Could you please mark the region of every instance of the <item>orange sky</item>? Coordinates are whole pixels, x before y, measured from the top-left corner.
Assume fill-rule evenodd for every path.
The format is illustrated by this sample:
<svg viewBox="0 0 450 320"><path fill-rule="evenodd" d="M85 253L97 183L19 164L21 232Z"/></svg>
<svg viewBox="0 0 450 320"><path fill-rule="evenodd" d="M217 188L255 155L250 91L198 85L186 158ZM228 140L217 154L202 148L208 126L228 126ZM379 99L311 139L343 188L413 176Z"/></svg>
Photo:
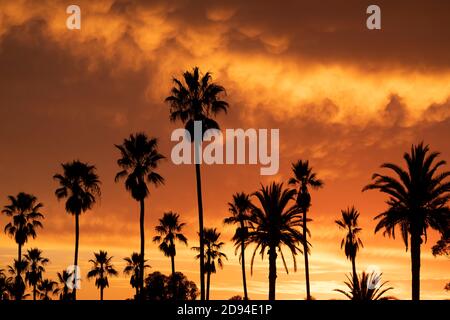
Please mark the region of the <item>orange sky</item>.
<svg viewBox="0 0 450 320"><path fill-rule="evenodd" d="M361 211L362 237L365 247L356 259L360 271L371 265L378 265L394 289L391 294L401 298L410 298L410 263L402 242L375 235L373 217L385 208L383 196L374 192L360 193L374 171L385 161L401 162L401 156L412 144L423 140L449 160L450 108L450 32L448 25L449 4L442 1L377 1L382 10L382 31L368 31L365 26L365 1L321 1L319 5L311 1L196 1L153 1L136 3L125 1L76 1L82 12L82 30L69 32L65 26L67 1L0 1L0 205L6 204L6 195L25 191L35 194L45 206L45 228L25 248L38 246L52 262L47 269L49 278L73 262L74 222L54 196L56 185L51 178L59 169L59 164L77 158L96 165L102 182L102 200L94 209L81 217L80 259L82 271L87 272L92 251L107 250L119 270L124 267L122 258L139 249L138 205L114 179L118 154L113 145L133 132L142 131L159 138L162 153L169 157L171 148L170 132L180 125L168 122L168 106L162 102L169 92L172 77L194 66L213 72L214 79L227 88L230 113L218 119L223 128L280 128L280 173L271 177L260 177L259 166L203 166L205 224L222 229L224 241L231 237L233 229L222 225L231 196L236 191L254 192L262 182L287 181L290 174L290 163L298 159L309 159L326 188L313 193L312 222L311 292L318 299L343 298L332 290L340 287L351 267L339 247L341 235L334 223L342 208L354 205ZM177 211L188 225L189 247L196 245L197 220L194 167L176 166L168 160L161 165L160 172L166 179L166 185L151 192L146 211L147 257L153 269L169 273L170 263L150 241L156 221L165 210ZM449 258L432 256L430 249L439 236L431 232L422 252L422 298L436 299L449 298L443 288L449 277ZM212 298L227 298L241 293L240 268L231 243L227 243L228 263L212 279ZM304 273L302 267L287 276L280 267L277 285L277 298L296 299L305 297ZM256 258L254 275L249 280L250 298L267 298L268 262ZM191 249L179 247L176 268L198 283L197 268ZM127 280L123 275L111 281L104 297L122 299L133 295ZM0 233L0 267L4 268L16 254L16 244ZM80 299L96 299L99 295L92 282L85 280L79 293ZM6 223L5 217L0 217L1 227Z"/></svg>

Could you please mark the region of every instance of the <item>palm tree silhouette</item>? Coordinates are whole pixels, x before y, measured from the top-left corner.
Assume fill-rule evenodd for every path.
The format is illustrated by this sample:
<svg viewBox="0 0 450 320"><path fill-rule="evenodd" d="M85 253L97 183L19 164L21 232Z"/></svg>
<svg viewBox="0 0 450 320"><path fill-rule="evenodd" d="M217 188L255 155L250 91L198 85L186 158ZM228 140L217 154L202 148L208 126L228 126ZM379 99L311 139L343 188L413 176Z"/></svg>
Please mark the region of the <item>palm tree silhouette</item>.
<svg viewBox="0 0 450 320"><path fill-rule="evenodd" d="M100 196L100 182L98 174L97 176L95 166L75 160L71 162L61 164L63 170L63 174L55 174L53 178L59 183L59 187L56 189L55 194L58 200L66 199L65 208L67 212L75 216L75 230L74 277L74 285L72 293L73 300L76 300L76 284L78 277L77 273L79 242L79 216L83 213L92 208Z"/></svg>
<svg viewBox="0 0 450 320"><path fill-rule="evenodd" d="M68 285L68 283L72 275L72 273L65 270L61 271L63 272L58 272L57 274L59 285L58 289L59 297L60 300L72 300L70 289Z"/></svg>
<svg viewBox="0 0 450 320"><path fill-rule="evenodd" d="M140 258L141 256L140 274L138 280L139 293L143 292L144 280L145 241L144 226L145 208L144 201L149 195L148 183L158 186L164 183L164 178L155 171L164 156L157 152L157 139L153 138L149 138L143 133L137 133L124 140L121 145L115 145L119 150L121 154L121 158L117 160L117 163L122 170L116 174L115 181L117 182L124 177L125 181L125 189L131 193L132 198L140 203Z"/></svg>
<svg viewBox="0 0 450 320"><path fill-rule="evenodd" d="M141 257L139 253L133 252L131 256L132 257L125 257L124 260L125 260L127 264L123 271L125 275L131 275L130 280L130 284L136 291L135 295L135 299L137 299L140 295L139 279L141 274L140 270L141 268ZM145 268L150 268L150 265L146 264L147 260L144 260L144 270L145 272Z"/></svg>
<svg viewBox="0 0 450 320"><path fill-rule="evenodd" d="M289 180L289 184L293 185L298 187L296 202L303 216L303 232L304 238L303 247L305 266L306 288L307 300L311 300L310 288L309 267L308 256L310 251L308 245L307 237L310 232L307 228L307 221L312 221L306 217L311 205L311 197L309 191L309 187L316 189L323 187L324 184L322 180L318 179L312 169L309 165L309 161L304 161L300 160L292 164L292 169L294 176Z"/></svg>
<svg viewBox="0 0 450 320"><path fill-rule="evenodd" d="M388 195L387 205L388 209L375 217L378 222L374 232L384 229L384 235L395 237L395 227L399 227L407 250L410 241L411 250L412 300L420 300L420 261L422 237L427 238L427 228L435 229L443 234L448 226L450 211L447 205L450 194L450 183L447 179L450 174L449 170L438 173L437 170L447 163L442 160L436 161L440 154L439 152L429 152L429 146L421 144L413 145L410 153L405 153L403 157L407 165L406 171L395 164L389 163L382 164L381 167L393 171L397 177L378 174L372 176L373 183L364 187L362 191L376 189Z"/></svg>
<svg viewBox="0 0 450 320"><path fill-rule="evenodd" d="M238 226L232 240L235 243L236 249L235 253L237 253L238 248L240 247L240 259L242 270L243 285L244 295L243 299L248 301L248 297L246 281L245 260L245 253L246 241L248 238L248 222L251 208L252 208L251 202L248 195L242 192L233 195L233 201L228 204L229 208L230 216L224 219L224 224L237 224Z"/></svg>
<svg viewBox="0 0 450 320"><path fill-rule="evenodd" d="M26 272L25 279L33 289L33 300L36 300L37 294L38 293L37 286L42 279L42 276L45 271L45 264L49 263L49 259L42 257L42 251L37 248L33 248L28 250L24 257L28 264L28 269Z"/></svg>
<svg viewBox="0 0 450 320"><path fill-rule="evenodd" d="M28 263L25 259L19 260L14 259L13 265L8 265L8 271L12 277L15 280L10 288L11 295L15 297L15 300L20 300L24 299L30 295L25 294L26 288L26 284L24 280L24 275L28 268Z"/></svg>
<svg viewBox="0 0 450 320"><path fill-rule="evenodd" d="M297 246L306 240L302 233L296 228L302 227L302 220L297 205L288 207L289 202L294 199L296 191L292 189L284 189L282 183L272 183L269 187L262 186L254 195L259 202L260 208L255 205L252 209L252 213L249 220L251 226L249 231L248 242L256 244L251 261L251 271L253 274L253 265L255 256L258 250L263 259L267 248L269 257L269 300L275 300L277 271L276 269L277 249L281 257L287 274L288 270L282 250L283 245L287 246L293 256L294 268L296 272L297 266L295 257L298 252L302 253L302 250Z"/></svg>
<svg viewBox="0 0 450 320"><path fill-rule="evenodd" d="M109 257L106 251L101 250L97 253L94 253L95 259L91 259L89 260L93 265L91 269L87 275L88 279L95 278L95 283L96 287L100 289L100 300L103 300L103 293L105 288L109 286L108 276L118 276L118 272L114 268L111 262L113 257Z"/></svg>
<svg viewBox="0 0 450 320"><path fill-rule="evenodd" d="M7 277L3 269L0 269L0 301L3 300L9 300L10 298L10 293L12 285L13 285L11 277Z"/></svg>
<svg viewBox="0 0 450 320"><path fill-rule="evenodd" d="M357 276L356 267L356 256L360 246L363 247L363 244L361 240L358 236L362 229L358 225L358 218L360 213L353 207L341 211L342 216L340 220L335 220L335 222L341 229L346 230L346 234L341 243L341 249L344 248L345 256L351 261L352 265L353 284L357 286L359 284Z"/></svg>
<svg viewBox="0 0 450 320"><path fill-rule="evenodd" d="M209 300L210 292L210 282L211 274L217 272L216 265L216 260L218 265L222 270L223 266L223 259L227 259L227 257L224 253L220 251L225 243L219 240L221 233L215 228L205 228L203 232L204 238L205 236L204 242L206 247L205 256L205 271L207 276L206 291L206 300ZM193 247L192 249L200 253L200 247ZM196 260L201 258L200 254L196 256Z"/></svg>
<svg viewBox="0 0 450 320"><path fill-rule="evenodd" d="M44 279L39 282L38 286L38 290L39 296L41 300L51 300L51 296L59 294L58 283L52 280L48 279Z"/></svg>
<svg viewBox="0 0 450 320"><path fill-rule="evenodd" d="M201 121L203 134L207 129L219 129L219 124L212 118L222 111L226 113L229 106L227 102L220 99L221 95L226 94L224 87L212 82L212 77L210 72L201 75L198 67L194 67L192 72L186 70L183 74L183 81L173 77L174 86L171 90L171 94L165 100L170 106L170 120L175 121L179 120L183 123L190 134L191 139L194 143L195 159L200 160L200 147L203 142L194 140L194 125L195 121ZM200 274L201 300L205 299L204 259L203 226L203 209L201 185L200 161L197 160L195 165L196 173L197 195L199 218L200 256Z"/></svg>
<svg viewBox="0 0 450 320"><path fill-rule="evenodd" d="M153 242L160 243L159 248L164 254L167 257L171 257L171 263L172 275L176 274L175 273L175 260L176 252L175 241L177 240L187 245L187 239L181 232L186 223L179 223L179 214L171 212L166 212L168 213L164 213L163 217L159 219L159 225L155 226L155 231L159 234L153 238Z"/></svg>
<svg viewBox="0 0 450 320"><path fill-rule="evenodd" d="M349 292L339 289L333 290L343 294L351 300L358 301L381 300L393 300L397 298L390 296L383 296L386 292L393 289L393 287L385 287L388 282L378 283L381 276L381 274L372 273L368 275L366 272L362 272L361 277L356 276L356 284L355 279L352 275L351 277L347 276L348 281L344 282L345 284L350 290Z"/></svg>
<svg viewBox="0 0 450 320"><path fill-rule="evenodd" d="M21 300L22 295L19 289L22 285L23 279L19 279L23 271L19 269L24 265L21 263L22 259L22 246L27 242L29 237L36 238L37 234L36 231L38 227L42 228L42 224L39 220L44 219L44 217L40 210L44 205L36 200L38 199L33 195L21 192L15 197L10 195L8 197L10 204L6 205L2 211L6 216L10 217L12 221L7 224L4 229L5 233L14 238L18 246L18 262L16 266L18 268L17 272L16 285L17 293L16 300Z"/></svg>

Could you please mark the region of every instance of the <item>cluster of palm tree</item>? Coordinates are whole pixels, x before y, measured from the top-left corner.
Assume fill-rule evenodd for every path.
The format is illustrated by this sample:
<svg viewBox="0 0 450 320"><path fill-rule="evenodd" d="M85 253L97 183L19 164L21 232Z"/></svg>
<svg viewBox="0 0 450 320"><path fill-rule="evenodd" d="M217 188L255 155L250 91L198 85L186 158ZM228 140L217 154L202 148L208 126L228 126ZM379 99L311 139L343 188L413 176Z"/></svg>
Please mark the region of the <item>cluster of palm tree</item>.
<svg viewBox="0 0 450 320"><path fill-rule="evenodd" d="M273 300L276 296L277 261L280 257L285 270L289 272L283 249L287 249L292 257L294 271L297 271L297 255L303 253L307 301L312 299L310 286L309 257L311 250L309 224L312 220L309 215L311 204L311 190L323 187L324 183L317 176L308 161L300 160L292 164L292 175L287 184L273 182L248 195L243 192L234 194L229 206L230 214L223 223L237 225L233 240L242 267L243 299L249 299L246 276L245 251L248 246L254 246L250 264L253 273L254 258L258 252L263 259L267 253L269 262L269 299ZM420 299L420 261L421 245L426 239L428 229L433 229L448 237L450 209L447 205L450 197L449 171L439 171L446 161L438 160L439 154L421 143L412 147L410 153L405 153L406 169L391 163L382 164L382 168L393 171L394 175L373 174L373 181L362 190L378 190L387 195L387 209L374 218L379 221L374 232L383 230L385 235L395 237L395 229L399 229L407 249L411 248L412 299ZM5 271L0 271L0 298L7 298L12 291L12 298L19 300L24 297L27 283L31 286L34 297L50 298L52 294L59 294L61 299L76 299L77 287L66 285L71 278L75 285L79 275L64 271L58 275L60 285L41 276L49 259L42 258L40 249L30 249L22 260L22 249L30 237L35 238L43 220L42 205L35 196L21 192L16 196L9 196L9 202L2 211L10 220L4 231L14 239L18 246L17 260L9 268L10 277L5 276ZM121 153L117 162L120 170L115 177L116 182L123 180L125 188L139 205L140 250L127 257L124 273L130 276L130 284L135 290L135 300L144 299L148 294L145 283L145 271L149 266L145 257L145 204L150 194L150 188L164 185L164 178L156 171L164 157L158 150L158 140L143 133L132 134L114 147ZM198 68L184 72L181 79L174 78L170 94L165 100L170 108L170 121L181 121L194 138L194 121L201 121L203 132L210 128L221 129L215 118L218 114L227 112L229 105L223 98L226 94L224 87L213 82L210 72L202 74ZM58 184L55 194L58 200L65 200L65 210L75 218L75 246L73 265L78 266L79 236L79 220L81 215L91 209L99 201L101 183L95 166L78 160L61 164L61 172L54 175L54 179ZM206 228L203 223L204 213L200 162L196 161L195 167L198 215L198 226L199 246L191 248L198 252L201 300L209 299L211 277L228 257L221 251L224 245L216 228ZM363 273L358 277L356 265L356 257L363 244L359 236L361 229L358 225L359 211L353 207L341 211L341 218L335 222L346 234L340 245L352 265L352 272L348 284L352 292L344 294L353 299L381 298L387 289L371 289L365 284L373 275ZM166 212L159 221L153 240L171 261L171 274L173 278L178 274L175 269L176 241L187 245L187 239L182 232L184 225L177 213ZM104 289L109 286L108 277L118 275L106 251L98 251L90 261L93 265L87 278L94 278L102 299ZM195 158L199 157L203 137L199 140L193 139ZM176 296L174 281L168 281L173 287L172 296ZM151 279L163 279L159 276Z"/></svg>

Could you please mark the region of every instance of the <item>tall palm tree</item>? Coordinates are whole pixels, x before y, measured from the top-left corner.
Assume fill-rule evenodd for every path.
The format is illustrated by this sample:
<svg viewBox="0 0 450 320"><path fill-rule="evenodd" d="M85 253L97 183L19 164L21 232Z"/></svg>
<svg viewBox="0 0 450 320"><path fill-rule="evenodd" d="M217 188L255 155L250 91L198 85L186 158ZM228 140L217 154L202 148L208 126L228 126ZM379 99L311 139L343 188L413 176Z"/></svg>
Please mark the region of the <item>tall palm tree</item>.
<svg viewBox="0 0 450 320"><path fill-rule="evenodd" d="M378 222L374 232L384 229L384 235L395 237L395 227L399 228L407 250L410 244L411 250L412 300L420 300L420 265L421 245L426 238L428 228L436 230L443 234L448 227L450 220L450 210L447 204L450 197L450 181L448 181L449 171L437 172L446 162L438 159L440 152L430 152L429 146L421 144L413 145L410 153L405 153L403 157L407 166L406 171L396 164L390 163L381 164L381 168L392 170L395 176L384 175L376 173L372 176L373 182L365 187L362 191L375 189L388 195L387 203L388 209L375 217Z"/></svg>
<svg viewBox="0 0 450 320"><path fill-rule="evenodd" d="M105 288L109 286L108 276L118 276L118 272L114 268L111 262L113 257L109 257L106 251L101 250L97 253L94 253L95 259L91 259L89 260L93 265L91 269L87 275L88 279L95 278L95 284L100 290L100 300L103 300L103 293Z"/></svg>
<svg viewBox="0 0 450 320"><path fill-rule="evenodd" d="M222 95L226 94L224 87L212 82L212 77L210 72L201 75L198 67L194 67L192 71L184 71L182 80L173 77L173 82L174 86L171 90L170 95L165 100L170 106L170 120L175 121L179 120L184 124L186 129L190 132L190 136L194 137L194 127L195 121L201 121L203 134L207 129L219 129L219 125L213 118L222 111L226 113L229 106L227 102L221 99ZM200 161L196 161L195 161L197 193L199 220L200 254L200 276L201 300L205 299L204 259L203 226L203 209L201 183ZM200 160L200 147L203 141L197 141L191 138L191 141L194 140L195 159Z"/></svg>
<svg viewBox="0 0 450 320"><path fill-rule="evenodd" d="M49 259L42 256L42 251L37 248L27 250L29 251L24 255L25 260L27 261L29 266L25 276L26 280L33 289L33 300L36 300L37 294L38 292L37 287L39 283L42 279L42 276L45 271L45 266L49 263Z"/></svg>
<svg viewBox="0 0 450 320"><path fill-rule="evenodd" d="M221 241L219 241L221 234L216 228L205 228L203 234L205 238L204 241L206 247L205 256L205 270L207 278L206 287L206 300L209 300L210 292L210 282L211 274L216 273L216 260L218 265L222 270L223 266L223 259L227 259L227 257L224 253L220 251L225 243ZM194 251L200 252L200 247L193 247ZM195 257L199 260L201 258L200 254Z"/></svg>
<svg viewBox="0 0 450 320"><path fill-rule="evenodd" d="M159 219L159 225L155 226L155 231L159 234L153 238L153 242L160 243L159 248L164 254L166 256L171 258L171 263L172 275L175 275L175 262L176 250L175 241L177 240L187 245L187 239L181 232L186 224L179 222L179 214L172 212L165 212L163 217Z"/></svg>
<svg viewBox="0 0 450 320"><path fill-rule="evenodd" d="M252 207L251 202L248 195L242 192L233 195L233 201L228 204L229 208L230 216L224 219L224 224L234 224L238 225L238 226L232 240L235 244L236 248L235 254L240 246L240 259L242 270L243 285L244 295L244 300L248 300L248 295L246 281L245 258L245 253L246 241L248 237L248 223L250 211Z"/></svg>
<svg viewBox="0 0 450 320"><path fill-rule="evenodd" d="M287 274L288 270L282 250L282 246L286 246L292 254L295 272L297 268L296 259L296 254L303 251L298 245L305 241L304 236L301 231L296 228L302 228L302 220L298 208L295 204L288 207L290 201L294 199L296 191L292 189L284 189L282 183L273 183L269 186L261 186L261 189L253 194L259 202L260 207L255 205L252 209L250 220L251 227L249 231L248 242L256 244L251 261L251 272L253 272L253 265L255 256L258 250L263 259L266 249L269 257L269 300L275 300L277 271L276 270L276 261L279 252Z"/></svg>
<svg viewBox="0 0 450 320"><path fill-rule="evenodd" d="M55 194L58 200L66 199L65 208L68 213L75 216L75 242L74 265L78 267L79 233L79 216L83 213L92 208L100 196L100 182L99 177L96 173L96 167L83 162L76 160L71 162L61 164L63 170L63 174L55 174L53 178L59 183L59 187L56 189ZM74 276L74 287L72 293L73 300L76 300L76 284L78 277L76 272L77 268L75 266Z"/></svg>
<svg viewBox="0 0 450 320"><path fill-rule="evenodd" d="M307 218L307 214L311 206L311 198L309 188L317 189L323 187L324 184L322 180L318 179L312 168L309 165L309 161L304 161L300 160L292 164L293 177L290 178L289 183L290 184L298 187L296 202L302 214L303 221L303 232L304 238L303 247L305 266L306 288L307 300L311 300L310 288L309 267L308 256L310 251L308 245L307 237L309 233L307 226L307 222L312 220Z"/></svg>
<svg viewBox="0 0 450 320"><path fill-rule="evenodd" d="M28 268L28 263L25 259L19 260L14 259L13 265L8 265L8 271L14 280L10 289L11 295L15 297L15 300L20 300L24 299L30 295L25 294L26 288L26 284L24 280L24 275Z"/></svg>
<svg viewBox="0 0 450 320"><path fill-rule="evenodd" d="M145 239L144 228L144 219L145 213L144 200L148 197L149 191L147 183L158 186L164 183L164 178L155 171L164 156L157 152L157 139L153 138L149 138L143 133L137 133L124 140L121 145L116 145L120 152L121 156L116 162L122 170L116 174L115 181L117 182L124 177L125 181L125 189L131 193L132 198L139 202L140 206L140 256L142 261L140 263L140 274L138 280L139 292L143 292L144 282Z"/></svg>
<svg viewBox="0 0 450 320"><path fill-rule="evenodd" d="M63 272L58 272L57 275L59 284L58 285L59 300L72 300L70 288L69 289L68 282L73 274L71 273L70 273L65 270L61 271Z"/></svg>
<svg viewBox="0 0 450 320"><path fill-rule="evenodd" d="M363 244L361 240L358 236L362 229L358 225L358 218L360 214L354 207L351 207L341 211L342 218L338 220L335 220L335 222L341 229L346 230L346 234L341 243L341 249L344 248L345 256L350 260L352 264L352 268L353 282L356 286L359 284L357 276L356 267L356 256L360 246L363 247Z"/></svg>
<svg viewBox="0 0 450 320"><path fill-rule="evenodd" d="M129 257L125 257L124 260L125 260L127 264L124 269L123 271L125 275L131 275L130 280L130 284L136 291L135 295L135 299L139 299L137 298L140 297L140 291L139 280L141 273L140 271L141 267L141 257L139 253L133 252L131 256ZM150 265L146 264L147 260L144 260L144 272L146 268L150 268Z"/></svg>
<svg viewBox="0 0 450 320"><path fill-rule="evenodd" d="M48 279L44 279L39 282L38 286L38 290L39 296L41 300L51 300L51 296L56 295L59 293L58 283L52 280Z"/></svg>
<svg viewBox="0 0 450 320"><path fill-rule="evenodd" d="M29 237L36 238L37 234L37 228L42 228L42 223L39 221L44 218L43 214L40 211L43 206L43 203L38 202L37 198L33 195L21 192L15 197L10 195L8 198L10 203L4 207L2 211L5 215L11 218L11 222L6 225L4 230L6 234L14 238L18 246L18 259L17 268L18 266L17 278L15 279L17 288L21 287L21 283L24 279L19 279L24 270L20 270L22 258L22 246L27 242ZM16 300L20 300L22 297L18 289L17 292Z"/></svg>
<svg viewBox="0 0 450 320"><path fill-rule="evenodd" d="M347 277L348 281L344 282L345 284L350 290L349 292L339 289L333 290L343 294L351 300L358 301L383 300L395 300L394 296L384 296L386 292L393 289L393 287L386 288L387 281L372 287L369 284L371 283L381 276L381 274L374 274L376 273L368 274L364 271L359 278L357 275L356 279L357 283L355 283L355 277Z"/></svg>

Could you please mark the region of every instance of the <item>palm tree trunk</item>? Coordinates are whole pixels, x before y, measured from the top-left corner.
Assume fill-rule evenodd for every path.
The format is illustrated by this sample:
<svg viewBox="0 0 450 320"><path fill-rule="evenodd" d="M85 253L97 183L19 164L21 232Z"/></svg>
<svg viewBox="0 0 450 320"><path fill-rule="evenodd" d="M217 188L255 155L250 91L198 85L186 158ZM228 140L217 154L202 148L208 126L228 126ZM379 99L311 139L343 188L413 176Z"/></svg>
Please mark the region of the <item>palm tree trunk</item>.
<svg viewBox="0 0 450 320"><path fill-rule="evenodd" d="M211 272L207 272L207 277L206 288L207 286L206 295L206 300L209 300L210 294L210 282Z"/></svg>
<svg viewBox="0 0 450 320"><path fill-rule="evenodd" d="M206 294L206 300L209 300L210 294L210 286L211 268L211 257L212 256L208 255L207 265L208 267L207 274L207 278L206 289L207 287ZM208 250L210 250L209 246L208 249Z"/></svg>
<svg viewBox="0 0 450 320"><path fill-rule="evenodd" d="M34 302L36 299L37 289L36 288L36 284L33 284L33 298Z"/></svg>
<svg viewBox="0 0 450 320"><path fill-rule="evenodd" d="M171 256L171 260L172 278L172 283L173 289L172 287L173 299L175 300L177 296L177 283L175 281L175 258L172 254Z"/></svg>
<svg viewBox="0 0 450 320"><path fill-rule="evenodd" d="M356 289L359 289L359 283L357 275L356 266L356 257L352 257L351 262L352 262L352 266L353 282Z"/></svg>
<svg viewBox="0 0 450 320"><path fill-rule="evenodd" d="M171 266L172 276L175 276L175 256L173 255L171 255ZM173 242L171 245L173 246Z"/></svg>
<svg viewBox="0 0 450 320"><path fill-rule="evenodd" d="M303 245L303 250L305 265L306 288L306 293L307 297L306 298L307 300L311 300L310 289L309 267L308 256L308 252L307 231L307 209L305 209L303 213L303 234L304 238Z"/></svg>
<svg viewBox="0 0 450 320"><path fill-rule="evenodd" d="M269 300L275 300L276 282L277 275L276 264L277 255L275 247L271 247L269 250Z"/></svg>
<svg viewBox="0 0 450 320"><path fill-rule="evenodd" d="M74 264L74 273L73 300L76 300L77 279L78 277L77 273L78 265L78 260L79 240L79 213L75 213L75 245Z"/></svg>
<svg viewBox="0 0 450 320"><path fill-rule="evenodd" d="M144 223L144 216L145 212L144 199L141 199L140 202L140 255L141 257L140 262L140 266L139 285L138 283L139 289L139 300L143 300L144 269L145 251L145 244Z"/></svg>
<svg viewBox="0 0 450 320"><path fill-rule="evenodd" d="M21 259L22 245L20 244L18 244L18 258L17 275L15 280L16 282L16 289L15 298L16 300L20 300L22 299L22 295L19 289L21 273Z"/></svg>
<svg viewBox="0 0 450 320"><path fill-rule="evenodd" d="M104 298L103 293L104 288L102 287L100 287L100 300L103 301L103 296Z"/></svg>
<svg viewBox="0 0 450 320"><path fill-rule="evenodd" d="M416 235L416 232L411 232L411 261L412 283L412 300L420 300L420 265L421 263L420 258L421 252L420 247L422 241L420 235Z"/></svg>
<svg viewBox="0 0 450 320"><path fill-rule="evenodd" d="M245 241L243 238L241 241L241 264L242 272L243 284L244 296L244 300L248 300L248 296L246 280L245 260ZM241 230L244 230L244 224L241 220Z"/></svg>
<svg viewBox="0 0 450 320"><path fill-rule="evenodd" d="M200 248L200 274L201 300L205 300L205 290L204 267L204 251L203 218L203 211L202 198L201 183L200 164L196 162L195 166L196 170L197 198L198 200L199 222L199 226ZM196 145L196 150L198 147Z"/></svg>

